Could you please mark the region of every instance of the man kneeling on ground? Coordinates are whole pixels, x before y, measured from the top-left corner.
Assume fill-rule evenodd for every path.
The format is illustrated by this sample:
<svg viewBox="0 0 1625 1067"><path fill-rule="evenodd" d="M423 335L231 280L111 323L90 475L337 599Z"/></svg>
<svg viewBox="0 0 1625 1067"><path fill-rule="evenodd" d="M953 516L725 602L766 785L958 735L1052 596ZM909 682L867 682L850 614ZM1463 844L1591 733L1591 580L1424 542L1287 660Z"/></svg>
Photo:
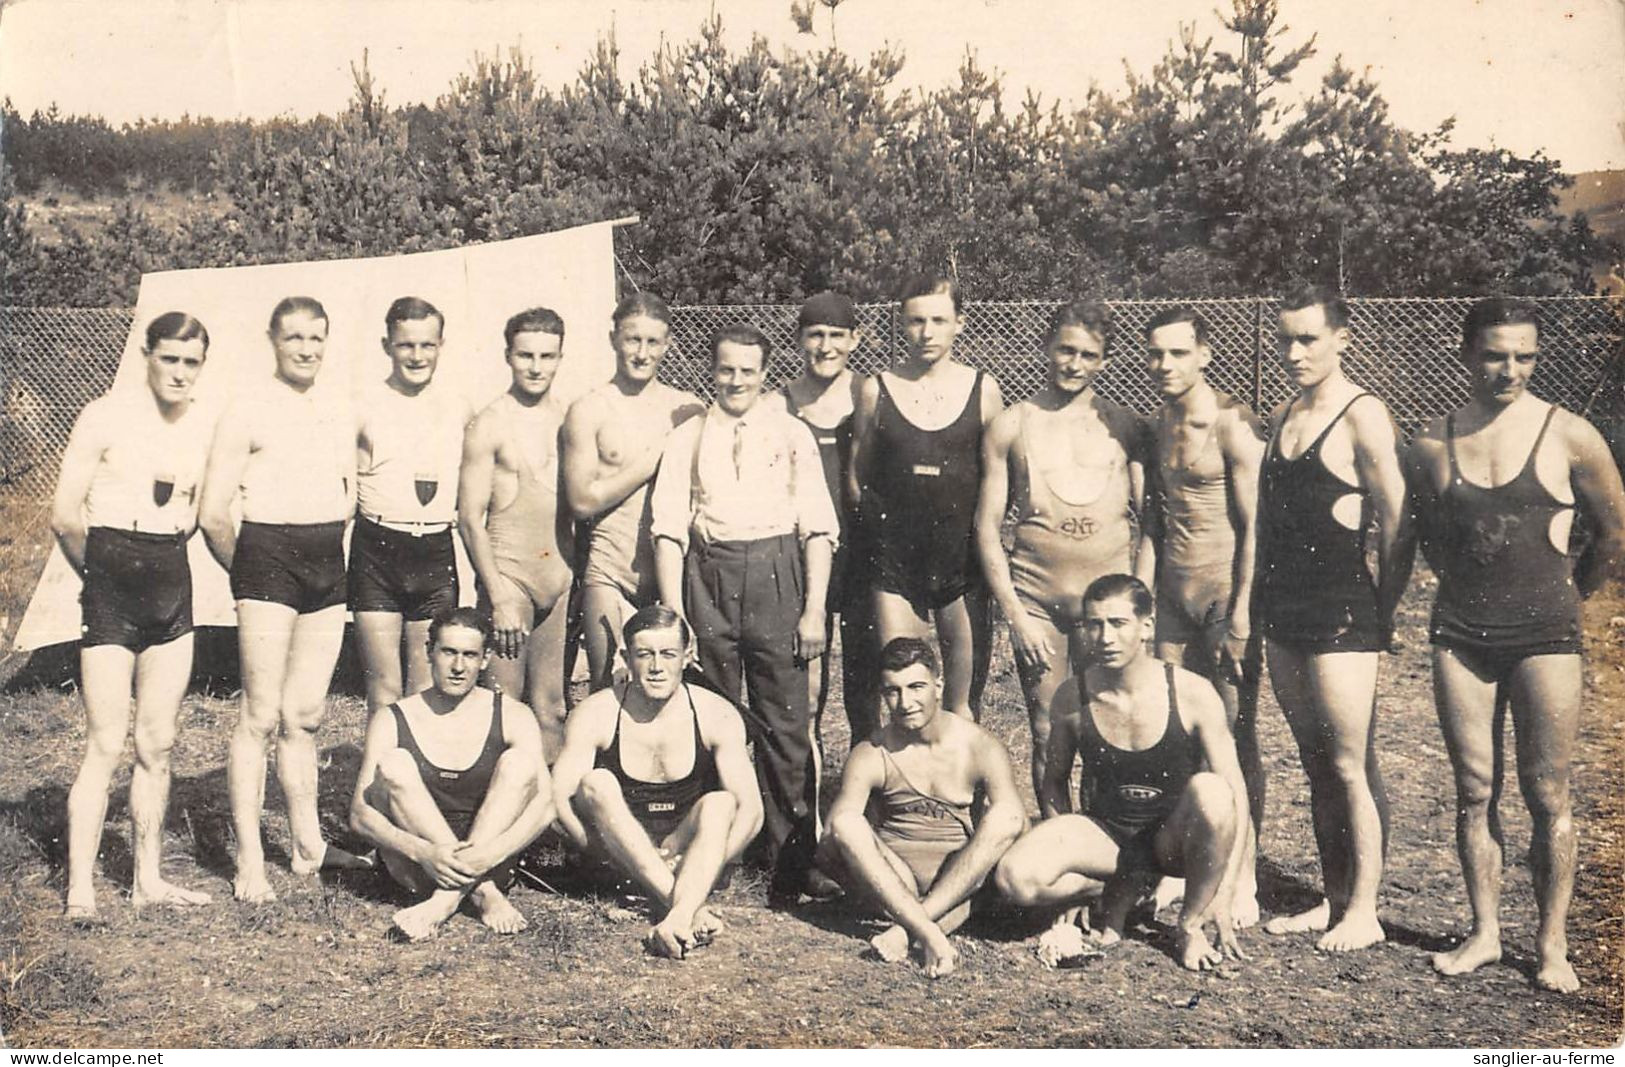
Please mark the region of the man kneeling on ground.
<svg viewBox="0 0 1625 1067"><path fill-rule="evenodd" d="M622 635L628 678L590 696L569 714L563 748L554 768L556 801L561 824L580 847L600 855L635 880L666 913L646 937L650 952L679 960L714 937L722 925L705 903L725 866L735 862L763 825L763 808L740 714L727 699L682 680L692 636L685 622L668 606L654 605L637 610L626 622Z"/></svg>
<svg viewBox="0 0 1625 1067"><path fill-rule="evenodd" d="M1243 853L1247 797L1222 701L1207 679L1149 655L1154 629L1153 598L1141 581L1127 575L1107 575L1092 583L1083 597L1083 628L1089 662L1057 692L1052 713L1053 727L1043 783L1045 809L1059 812L1024 835L1006 854L995 877L1004 896L1023 907L1073 906L1100 893L1101 947L1120 941L1131 908L1163 875L1186 878L1183 911L1177 927L1177 956L1186 969L1208 969L1228 958L1244 959L1235 938L1231 904ZM1085 814L1071 814L1070 775L1079 757L1088 795ZM1202 929L1210 919L1217 925L1220 949L1214 949Z"/></svg>
<svg viewBox="0 0 1625 1067"><path fill-rule="evenodd" d="M824 865L838 871L841 882L877 902L895 923L870 941L880 958L894 962L906 957L911 939L919 948L928 977L942 977L954 971L958 957L948 938L969 916L972 896L1027 825L1007 751L989 731L942 707L943 680L939 660L928 642L903 636L889 641L881 652L879 689L890 720L873 738L853 748L829 820L829 832L822 846ZM987 799L979 819L973 816L973 799L981 791ZM865 816L872 798L878 818L873 826Z"/></svg>
<svg viewBox="0 0 1625 1067"><path fill-rule="evenodd" d="M431 688L379 710L370 721L350 817L352 829L377 844L388 872L409 891L427 898L394 914L395 929L412 941L431 937L468 897L485 925L499 933L518 933L528 922L505 896L515 881L516 857L554 818L553 796L536 718L524 704L475 686L489 656L490 624L483 615L467 607L445 610L432 621L428 635Z"/></svg>

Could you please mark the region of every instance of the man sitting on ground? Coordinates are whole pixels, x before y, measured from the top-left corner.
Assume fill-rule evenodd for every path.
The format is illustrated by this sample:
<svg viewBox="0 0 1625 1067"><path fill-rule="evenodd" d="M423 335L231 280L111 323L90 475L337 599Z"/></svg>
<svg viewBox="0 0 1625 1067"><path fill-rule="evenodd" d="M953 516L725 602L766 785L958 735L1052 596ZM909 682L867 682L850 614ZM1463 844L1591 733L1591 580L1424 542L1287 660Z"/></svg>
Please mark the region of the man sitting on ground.
<svg viewBox="0 0 1625 1067"><path fill-rule="evenodd" d="M579 846L597 853L635 880L665 913L646 938L650 952L679 960L712 938L722 925L705 903L725 866L735 862L762 827L763 808L740 714L725 698L682 680L692 633L676 612L662 604L639 609L627 621L621 633L629 678L590 696L569 714L563 748L555 765L554 791L561 824Z"/></svg>
<svg viewBox="0 0 1625 1067"><path fill-rule="evenodd" d="M870 941L879 957L892 963L906 957L911 939L919 948L928 977L942 977L954 971L958 958L948 936L968 918L972 895L1025 828L1026 818L1007 751L989 731L942 706L943 675L935 650L922 639L901 636L887 643L880 656L880 693L891 720L870 739L854 747L829 817L829 833L824 843L825 865L839 870L842 882L878 902L895 923ZM973 799L982 790L987 798L979 820L973 816ZM873 799L879 820L872 826L865 814Z"/></svg>
<svg viewBox="0 0 1625 1067"><path fill-rule="evenodd" d="M410 941L432 936L467 898L472 899L483 923L498 933L518 933L528 924L505 896L515 881L516 857L554 819L553 797L536 718L525 705L475 685L489 658L490 624L480 612L464 607L442 612L431 623L428 637L431 687L377 711L370 721L350 816L351 829L377 844L387 871L408 890L427 899L395 913L394 927Z"/></svg>
<svg viewBox="0 0 1625 1067"><path fill-rule="evenodd" d="M1227 958L1244 958L1236 942L1231 907L1245 841L1247 797L1223 704L1209 681L1148 654L1154 631L1153 598L1142 582L1128 575L1107 575L1093 582L1083 597L1083 627L1090 662L1056 694L1042 799L1045 809L1060 812L1028 832L1009 850L997 872L998 888L1021 907L1069 906L1100 893L1101 947L1120 941L1132 905L1164 875L1186 878L1183 910L1177 929L1177 956L1191 970L1212 968ZM1068 782L1076 758L1081 758L1089 796L1084 815L1072 814ZM1219 950L1208 941L1202 927L1210 919L1218 926Z"/></svg>

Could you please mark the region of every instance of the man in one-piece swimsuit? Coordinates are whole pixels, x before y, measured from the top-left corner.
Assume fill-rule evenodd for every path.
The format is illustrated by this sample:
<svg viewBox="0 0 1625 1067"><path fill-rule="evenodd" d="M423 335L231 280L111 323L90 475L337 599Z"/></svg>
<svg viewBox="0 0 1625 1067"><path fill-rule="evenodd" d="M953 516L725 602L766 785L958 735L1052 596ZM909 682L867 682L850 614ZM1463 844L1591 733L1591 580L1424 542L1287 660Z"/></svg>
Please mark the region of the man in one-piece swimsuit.
<svg viewBox="0 0 1625 1067"><path fill-rule="evenodd" d="M610 341L616 355L616 371L611 381L575 400L566 415L561 442L564 492L582 550L580 624L594 691L608 686L617 660L617 645L624 622L636 609L654 602L657 595L647 496L668 436L677 425L704 411L704 405L694 394L667 386L655 378L670 341L670 312L665 302L653 294L638 293L624 299L614 311Z"/></svg>
<svg viewBox="0 0 1625 1067"><path fill-rule="evenodd" d="M1249 408L1208 384L1203 370L1211 360L1206 321L1188 305L1176 305L1157 312L1145 325L1146 365L1164 401L1153 426L1154 456L1151 497L1157 502L1154 519L1156 574L1156 656L1207 677L1224 700L1248 789L1252 829L1237 896L1236 921L1247 926L1257 921L1254 852L1263 812L1264 781L1256 734L1256 715L1262 643L1252 634L1250 613L1255 559L1258 477L1265 441L1262 425Z"/></svg>
<svg viewBox="0 0 1625 1067"><path fill-rule="evenodd" d="M228 573L236 606L243 691L240 714L231 736L227 776L237 848L236 898L254 903L275 899L265 871L261 826L268 746L276 738L277 772L288 807L291 869L297 874L313 874L322 868L371 865L322 840L317 803L317 750L315 740L343 638L346 592L343 529L355 510L356 423L343 385L316 384L325 353L329 320L321 304L310 297L288 297L273 309L268 334L276 362L272 379L238 397L217 422L199 505L199 524L212 554ZM241 498L241 530L233 520L233 503Z"/></svg>
<svg viewBox="0 0 1625 1067"><path fill-rule="evenodd" d="M1530 860L1539 911L1534 982L1543 988L1574 992L1580 983L1567 956L1566 919L1575 873L1575 842L1569 786L1583 691L1579 600L1625 566L1625 490L1601 434L1587 420L1543 401L1527 390L1540 357L1536 309L1525 301L1493 298L1475 303L1466 316L1460 353L1472 392L1468 404L1419 432L1407 455L1407 472L1423 550L1439 580L1431 627L1436 705L1455 773L1458 847L1473 915L1472 931L1460 946L1433 956L1433 966L1442 974L1464 974L1501 957L1499 905L1503 856L1499 820L1500 742L1506 709L1513 717L1519 782L1533 822ZM1592 519L1596 537L1574 568L1568 559L1569 535L1577 503Z"/></svg>
<svg viewBox="0 0 1625 1067"><path fill-rule="evenodd" d="M130 784L133 864L131 904L195 905L209 902L209 895L165 881L161 868L162 833L170 782L170 758L193 659L192 580L186 546L197 524L198 493L213 422L193 397L193 386L207 358L208 334L201 321L178 311L154 317L144 332L145 381L139 387L117 390L90 402L77 418L65 452L52 510L52 528L64 555L83 581L80 668L87 723L86 752L68 798L68 883L65 916L76 921L97 918L93 878L112 780L130 731L133 690L135 763Z"/></svg>
<svg viewBox="0 0 1625 1067"><path fill-rule="evenodd" d="M459 489L459 528L479 583L481 606L491 613L494 633L490 677L506 693L521 695L537 716L548 761L555 759L562 743L566 710L564 668L572 557L570 523L558 507L560 488L558 456L561 413L549 392L562 359L564 323L552 309L533 308L511 316L504 329L505 357L512 375L511 387L478 415L465 434Z"/></svg>
<svg viewBox="0 0 1625 1067"><path fill-rule="evenodd" d="M390 705L404 693L421 691L428 683L427 628L433 616L458 605L459 594L452 527L456 518L458 471L465 426L473 414L466 399L435 376L443 339L443 316L433 305L416 297L401 297L387 308L382 346L393 367L387 380L358 406L357 457L357 516L351 539L348 573L349 597L370 712Z"/></svg>
<svg viewBox="0 0 1625 1067"><path fill-rule="evenodd" d="M1067 907L1100 893L1100 947L1120 941L1132 905L1161 876L1186 878L1183 910L1176 929L1176 957L1191 970L1209 969L1227 958L1241 958L1230 911L1242 860L1247 811L1245 790L1223 704L1205 678L1151 656L1154 599L1143 583L1128 575L1108 575L1093 583L1082 600L1088 665L1057 692L1052 711L1052 735L1044 785L1045 809L1057 812L1015 842L1000 865L996 881L1003 895L1023 907ZM1070 779L1079 759L1087 797L1080 814L1071 814ZM1072 955L1084 949L1073 913L1064 911L1055 931L1072 933ZM1203 926L1210 921L1218 928L1218 947L1208 940Z"/></svg>
<svg viewBox="0 0 1625 1067"><path fill-rule="evenodd" d="M516 934L529 924L505 895L515 882L516 856L554 820L554 799L535 718L522 703L476 685L489 653L491 633L486 616L474 608L453 608L437 614L428 631L431 687L375 712L369 723L349 818L353 830L376 844L385 867L398 883L423 900L394 914L394 929L408 940L429 938L468 899L486 926L501 934Z"/></svg>
<svg viewBox="0 0 1625 1067"><path fill-rule="evenodd" d="M1272 687L1295 738L1310 786L1312 818L1327 899L1302 914L1271 919L1264 928L1274 934L1324 929L1316 947L1333 952L1362 948L1384 939L1376 908L1387 835L1387 803L1376 761L1374 719L1379 657L1391 644L1394 612L1408 580L1413 549L1395 427L1383 402L1347 379L1341 356L1349 342L1348 305L1333 292L1311 286L1286 295L1279 315L1278 348L1285 371L1301 392L1277 410L1261 473L1254 617L1263 632ZM1378 575L1374 580L1366 565L1367 530L1375 516Z"/></svg>
<svg viewBox="0 0 1625 1067"><path fill-rule="evenodd" d="M1055 691L1073 671L1068 639L1081 618L1082 593L1099 575L1131 571L1134 567L1148 443L1143 422L1133 412L1097 395L1092 385L1106 364L1111 332L1110 312L1098 301L1076 301L1057 309L1046 336L1049 382L1038 394L997 415L983 439L982 477L976 515L976 534L982 568L993 596L1006 617L1032 729L1032 783L1037 796L1043 773L1051 704ZM1013 546L1006 555L1001 529L1012 498L1017 512Z"/></svg>
<svg viewBox="0 0 1625 1067"><path fill-rule="evenodd" d="M952 713L944 706L942 673L934 649L922 638L895 638L881 650L879 688L890 720L868 740L855 746L845 767L839 793L831 809L821 864L853 891L879 905L894 923L869 942L880 958L892 962L905 959L913 942L928 977L943 977L956 969L958 954L948 938L969 916L973 896L1027 823L1008 754L997 738L967 717ZM972 809L978 791L985 795L979 816ZM872 825L865 814L872 806L877 820Z"/></svg>
<svg viewBox="0 0 1625 1067"><path fill-rule="evenodd" d="M569 716L564 747L553 769L559 822L578 846L602 857L635 880L662 914L645 941L652 953L680 959L715 936L723 924L705 903L725 866L736 862L763 825L763 808L740 714L728 701L710 691L682 681L691 634L679 614L662 604L641 609L628 619L622 637L628 678L589 696Z"/></svg>
<svg viewBox="0 0 1625 1067"><path fill-rule="evenodd" d="M926 636L932 614L943 651L945 694L948 710L977 717L990 655L991 624L988 599L975 557L974 519L980 478L982 429L1004 406L997 379L953 359L953 345L963 326L958 284L929 274L910 277L899 292L899 313L907 354L895 367L863 382L855 414L849 499L859 501L865 537L869 541L877 639L882 644L897 636Z"/></svg>
<svg viewBox="0 0 1625 1067"><path fill-rule="evenodd" d="M854 410L865 377L852 371L847 362L860 338L853 301L841 294L826 291L809 298L799 311L797 337L804 363L802 374L782 389L786 410L807 424L817 443L827 486L840 522L839 544L832 567L826 609L827 628L832 636L839 617L842 697L853 745L869 736L878 726L878 697L874 692L876 643L872 615L872 596L867 584L868 550L861 537L855 501L846 499L851 461ZM815 732L829 695L830 655L826 654L811 674Z"/></svg>

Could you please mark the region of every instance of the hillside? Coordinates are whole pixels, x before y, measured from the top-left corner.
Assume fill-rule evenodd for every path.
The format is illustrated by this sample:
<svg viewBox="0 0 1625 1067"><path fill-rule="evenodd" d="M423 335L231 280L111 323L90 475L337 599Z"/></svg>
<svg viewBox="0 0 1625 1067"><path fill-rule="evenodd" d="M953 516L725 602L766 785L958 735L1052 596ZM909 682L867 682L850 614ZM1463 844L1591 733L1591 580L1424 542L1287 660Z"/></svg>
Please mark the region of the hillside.
<svg viewBox="0 0 1625 1067"><path fill-rule="evenodd" d="M1584 213L1597 233L1618 241L1625 241L1625 169L1585 172L1575 175L1575 185L1560 193L1559 210L1566 214Z"/></svg>

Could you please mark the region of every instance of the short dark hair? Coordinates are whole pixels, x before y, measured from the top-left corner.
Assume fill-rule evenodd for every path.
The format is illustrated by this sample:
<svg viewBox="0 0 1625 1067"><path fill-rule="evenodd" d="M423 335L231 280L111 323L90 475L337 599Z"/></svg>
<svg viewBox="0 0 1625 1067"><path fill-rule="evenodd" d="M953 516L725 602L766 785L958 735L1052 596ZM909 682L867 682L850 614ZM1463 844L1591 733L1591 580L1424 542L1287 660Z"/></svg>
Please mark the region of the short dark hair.
<svg viewBox="0 0 1625 1067"><path fill-rule="evenodd" d="M891 639L881 650L879 663L881 671L898 672L917 664L925 666L933 678L941 678L941 664L937 653L930 643L921 638L904 636Z"/></svg>
<svg viewBox="0 0 1625 1067"><path fill-rule="evenodd" d="M1189 323L1192 327L1196 343L1200 345L1206 345L1209 335L1209 327L1204 317L1188 304L1177 304L1159 310L1146 323L1143 333L1144 339L1148 341L1155 330L1166 326L1184 323Z"/></svg>
<svg viewBox="0 0 1625 1067"><path fill-rule="evenodd" d="M387 335L394 325L406 321L416 321L432 318L436 320L438 328L443 332L444 328L444 316L436 307L427 301L414 296L402 296L393 301L387 310L384 321Z"/></svg>
<svg viewBox="0 0 1625 1067"><path fill-rule="evenodd" d="M474 630L481 634L483 646L489 647L493 632L493 623L487 614L472 607L464 606L444 609L432 618L428 633L428 642L431 648L437 641L445 628L453 626L462 627Z"/></svg>
<svg viewBox="0 0 1625 1067"><path fill-rule="evenodd" d="M515 337L521 332L538 332L557 335L562 340L566 334L563 320L554 310L544 307L534 307L519 312L509 318L506 323L503 332L505 349L511 348Z"/></svg>
<svg viewBox="0 0 1625 1067"><path fill-rule="evenodd" d="M298 313L304 313L321 320L325 323L329 321L327 313L321 303L314 298L306 296L290 296L283 299L274 307L270 317L268 330L275 333L282 319L288 315Z"/></svg>
<svg viewBox="0 0 1625 1067"><path fill-rule="evenodd" d="M721 327L714 332L710 339L711 366L715 369L719 356L720 344L730 343L757 347L760 351L762 370L766 370L772 351L771 342L763 332L755 326L745 323L736 323Z"/></svg>
<svg viewBox="0 0 1625 1067"><path fill-rule="evenodd" d="M900 306L917 297L945 294L950 296L956 314L962 313L962 299L959 287L955 280L936 274L922 272L913 274L906 278L898 291L897 302Z"/></svg>
<svg viewBox="0 0 1625 1067"><path fill-rule="evenodd" d="M1053 342L1063 329L1070 327L1079 327L1085 329L1099 337L1103 344L1103 351L1109 354L1114 328L1113 316L1108 306L1103 301L1079 299L1064 303L1053 312L1047 323L1043 342L1046 347Z"/></svg>
<svg viewBox="0 0 1625 1067"><path fill-rule="evenodd" d="M1494 326L1517 325L1531 325L1539 329L1535 305L1527 300L1513 297L1497 296L1482 299L1471 305L1464 318L1462 333L1462 351L1467 352L1476 345L1483 330Z"/></svg>
<svg viewBox="0 0 1625 1067"><path fill-rule="evenodd" d="M626 319L639 315L655 319L663 323L669 328L671 324L671 314L669 306L664 299L655 294L647 292L636 292L619 301L612 314L612 327L617 329Z"/></svg>
<svg viewBox="0 0 1625 1067"><path fill-rule="evenodd" d="M1306 283L1290 287L1281 299L1281 311L1293 311L1318 306L1322 307L1327 325L1335 329L1347 327L1350 321L1350 309L1342 295L1327 286Z"/></svg>
<svg viewBox="0 0 1625 1067"><path fill-rule="evenodd" d="M209 345L209 335L202 322L190 315L179 311L171 311L156 317L146 326L144 350L149 352L162 340L188 341L194 339L201 339L205 355Z"/></svg>
<svg viewBox="0 0 1625 1067"><path fill-rule="evenodd" d="M641 608L628 618L623 626L622 637L624 646L630 648L633 636L648 630L666 629L675 626L679 629L681 639L686 647L691 638L691 632L685 619L677 612L666 605L657 603Z"/></svg>
<svg viewBox="0 0 1625 1067"><path fill-rule="evenodd" d="M1095 580L1086 588L1082 601L1084 605L1123 596L1130 598L1137 616L1142 619L1150 617L1154 613L1155 599L1144 583L1132 575L1121 573L1103 575Z"/></svg>

